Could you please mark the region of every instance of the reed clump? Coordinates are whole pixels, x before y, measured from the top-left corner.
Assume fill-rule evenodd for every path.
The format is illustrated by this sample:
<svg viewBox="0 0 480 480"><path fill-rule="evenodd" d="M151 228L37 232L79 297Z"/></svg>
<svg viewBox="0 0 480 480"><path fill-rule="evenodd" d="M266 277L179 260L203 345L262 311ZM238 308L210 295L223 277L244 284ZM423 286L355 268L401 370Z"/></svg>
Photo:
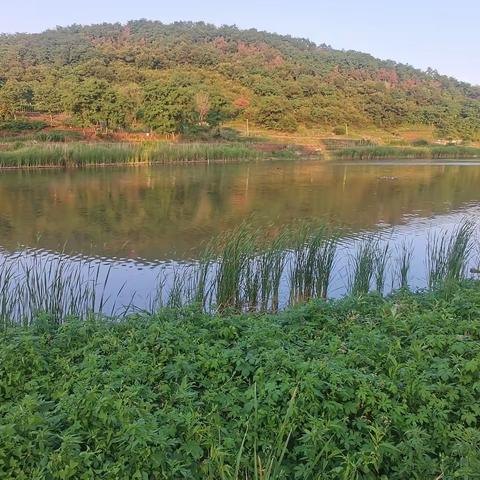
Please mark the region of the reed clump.
<svg viewBox="0 0 480 480"><path fill-rule="evenodd" d="M451 232L440 232L430 236L427 243L426 262L429 288L434 288L446 282L453 281L457 281L465 276L469 260L473 251L474 245L473 241L475 228L475 224L468 220L463 222Z"/></svg>
<svg viewBox="0 0 480 480"><path fill-rule="evenodd" d="M108 279L108 272L103 279L100 273L100 267L85 261L73 262L69 261L67 257L59 257L45 258L40 255L4 255L0 260L0 322L4 327L12 323L20 323L27 326L36 318L43 315L55 323L61 323L70 317L85 318L96 313L107 313L104 308L109 300L107 291ZM109 313L115 313L115 306Z"/></svg>
<svg viewBox="0 0 480 480"><path fill-rule="evenodd" d="M217 161L252 160L264 157L260 152L243 144L214 144L190 143L180 144L156 143L144 148L142 153L149 163L169 163L173 162L178 163L202 162Z"/></svg>
<svg viewBox="0 0 480 480"><path fill-rule="evenodd" d="M340 149L331 152L332 158L343 160L373 160L396 159L455 159L480 158L480 148L456 145L446 146L425 146L421 147L405 146L363 146Z"/></svg>
<svg viewBox="0 0 480 480"><path fill-rule="evenodd" d="M368 293L371 289L372 283L376 270L376 265L378 245L378 238L370 236L365 238L361 241L355 254L353 254L350 265L349 292L353 295L359 295Z"/></svg>
<svg viewBox="0 0 480 480"><path fill-rule="evenodd" d="M399 249L397 263L397 273L399 288L402 290L407 290L409 287L409 280L410 274L413 255L413 249L412 245L405 242L403 242Z"/></svg>
<svg viewBox="0 0 480 480"><path fill-rule="evenodd" d="M25 168L48 167L82 167L92 165L118 164L133 163L138 162L139 154L139 148L133 145L127 144L110 144L106 145L98 144L75 144L55 145L42 145L26 146L16 150L0 152L0 168Z"/></svg>
<svg viewBox="0 0 480 480"><path fill-rule="evenodd" d="M82 143L47 144L23 145L19 148L0 151L0 168L73 167L80 167L116 164L185 163L219 161L252 160L261 158L265 156L260 152L243 144L174 144L154 142L142 144L116 143L107 144L101 143L92 144Z"/></svg>
<svg viewBox="0 0 480 480"><path fill-rule="evenodd" d="M338 244L338 236L324 227L320 227L314 230L307 226L303 226L303 228L299 228L293 235L290 263L290 293L291 303L297 303L302 302L311 298L326 298L330 284L331 278L335 263L335 257Z"/></svg>

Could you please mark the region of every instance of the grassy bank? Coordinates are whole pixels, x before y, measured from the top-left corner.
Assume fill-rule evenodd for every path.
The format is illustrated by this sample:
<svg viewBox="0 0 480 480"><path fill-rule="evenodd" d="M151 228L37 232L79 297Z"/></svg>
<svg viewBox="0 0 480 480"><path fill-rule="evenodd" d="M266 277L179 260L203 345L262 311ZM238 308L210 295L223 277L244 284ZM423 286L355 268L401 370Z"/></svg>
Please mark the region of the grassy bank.
<svg viewBox="0 0 480 480"><path fill-rule="evenodd" d="M118 143L105 144L99 143L87 144L83 143L70 143L66 144L38 144L25 146L15 149L0 151L0 168L70 167L81 167L99 165L131 164L205 162L212 161L250 160L265 157L262 153L244 144L187 144L152 143L140 144Z"/></svg>
<svg viewBox="0 0 480 480"><path fill-rule="evenodd" d="M91 143L79 142L73 132L59 132L53 131L46 133L41 132L22 137L24 141L19 141L14 138L5 138L0 148L0 168L33 168L50 167L71 168L78 167L125 164L183 163L251 160L273 158L283 159L306 158L324 158L320 151L297 145L277 144L256 144L245 142L192 143L177 143L155 142L136 143L120 142L110 143L99 141ZM356 146L342 146L347 140L339 140L340 147L332 148L326 139L325 144L327 151L324 157L336 160L426 159L447 159L480 158L480 148L464 146L389 146L369 145L364 141L348 141L360 144Z"/></svg>
<svg viewBox="0 0 480 480"><path fill-rule="evenodd" d="M332 158L344 160L370 160L393 159L451 159L474 158L480 158L480 148L463 146L431 146L417 147L409 146L405 147L393 146L360 146L358 147L346 148L333 151L330 154Z"/></svg>
<svg viewBox="0 0 480 480"><path fill-rule="evenodd" d="M278 314L249 314L218 317L191 308L164 310L152 316L137 316L121 322L71 320L63 326L51 324L42 316L31 329L14 328L0 334L0 478L5 479L157 479L353 479L476 478L480 469L480 407L478 387L480 380L480 284L465 281L431 292L413 294L403 291L386 300L376 295L353 297L334 302L314 301Z"/></svg>

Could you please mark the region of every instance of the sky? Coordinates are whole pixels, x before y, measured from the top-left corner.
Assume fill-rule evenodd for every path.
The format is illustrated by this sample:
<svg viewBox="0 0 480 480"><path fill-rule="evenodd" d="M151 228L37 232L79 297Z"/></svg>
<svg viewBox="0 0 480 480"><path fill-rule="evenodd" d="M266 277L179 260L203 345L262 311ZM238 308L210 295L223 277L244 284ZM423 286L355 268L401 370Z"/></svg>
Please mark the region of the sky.
<svg viewBox="0 0 480 480"><path fill-rule="evenodd" d="M307 38L317 43L325 43L339 49L351 49L366 52L383 59L391 59L424 69L431 67L443 73L480 86L480 0L316 0L239 0L232 2L225 0L182 1L138 0L0 0L0 32L6 33L23 32L39 32L49 28L74 24L89 24L107 22L124 22L134 19L146 18L167 23L180 20L200 20L219 25L236 25L241 28L252 28Z"/></svg>

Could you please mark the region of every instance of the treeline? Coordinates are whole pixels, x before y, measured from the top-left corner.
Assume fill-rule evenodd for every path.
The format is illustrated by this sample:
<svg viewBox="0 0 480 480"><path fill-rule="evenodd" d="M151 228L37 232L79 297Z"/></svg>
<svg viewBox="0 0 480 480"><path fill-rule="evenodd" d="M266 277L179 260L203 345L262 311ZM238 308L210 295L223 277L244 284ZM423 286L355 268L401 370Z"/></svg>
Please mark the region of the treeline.
<svg viewBox="0 0 480 480"><path fill-rule="evenodd" d="M441 138L480 139L480 89L430 70L425 72L391 61L381 61L364 53L335 50L325 45L318 46L307 40L226 26L218 28L209 24L184 22L167 25L157 22L140 20L122 24L105 24L85 27L76 25L35 34L0 35L0 119L14 118L20 111L38 111L52 116L62 114L79 126L99 126L109 129L149 129L164 133L174 133L203 128L213 128L230 119L242 118L269 129L295 131L301 124L309 127L324 126L334 129L341 126L394 128L401 125L416 124L433 125Z"/></svg>

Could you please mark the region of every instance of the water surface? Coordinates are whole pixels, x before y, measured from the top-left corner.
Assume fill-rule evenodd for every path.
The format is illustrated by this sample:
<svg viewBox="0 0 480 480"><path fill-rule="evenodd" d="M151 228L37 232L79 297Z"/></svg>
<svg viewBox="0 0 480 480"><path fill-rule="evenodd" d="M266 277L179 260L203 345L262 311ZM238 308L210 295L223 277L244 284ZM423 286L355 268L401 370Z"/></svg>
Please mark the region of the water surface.
<svg viewBox="0 0 480 480"><path fill-rule="evenodd" d="M253 217L257 223L274 227L288 225L303 220L314 220L341 226L346 238L355 239L367 232L382 231L394 245L407 239L416 247L421 247L432 228L450 228L464 217L480 218L480 163L474 161L334 163L315 161L264 161L258 163L152 166L74 170L10 171L0 173L0 249L8 253L43 254L49 259L64 251L73 262L84 257L111 269L111 288L118 288L126 282L130 285L124 292L127 297L135 287L138 298L143 298L152 290L159 267L196 259L205 242L225 230L230 229ZM421 285L421 265L418 259L413 275L415 284ZM340 289L344 279L338 278L336 289Z"/></svg>

